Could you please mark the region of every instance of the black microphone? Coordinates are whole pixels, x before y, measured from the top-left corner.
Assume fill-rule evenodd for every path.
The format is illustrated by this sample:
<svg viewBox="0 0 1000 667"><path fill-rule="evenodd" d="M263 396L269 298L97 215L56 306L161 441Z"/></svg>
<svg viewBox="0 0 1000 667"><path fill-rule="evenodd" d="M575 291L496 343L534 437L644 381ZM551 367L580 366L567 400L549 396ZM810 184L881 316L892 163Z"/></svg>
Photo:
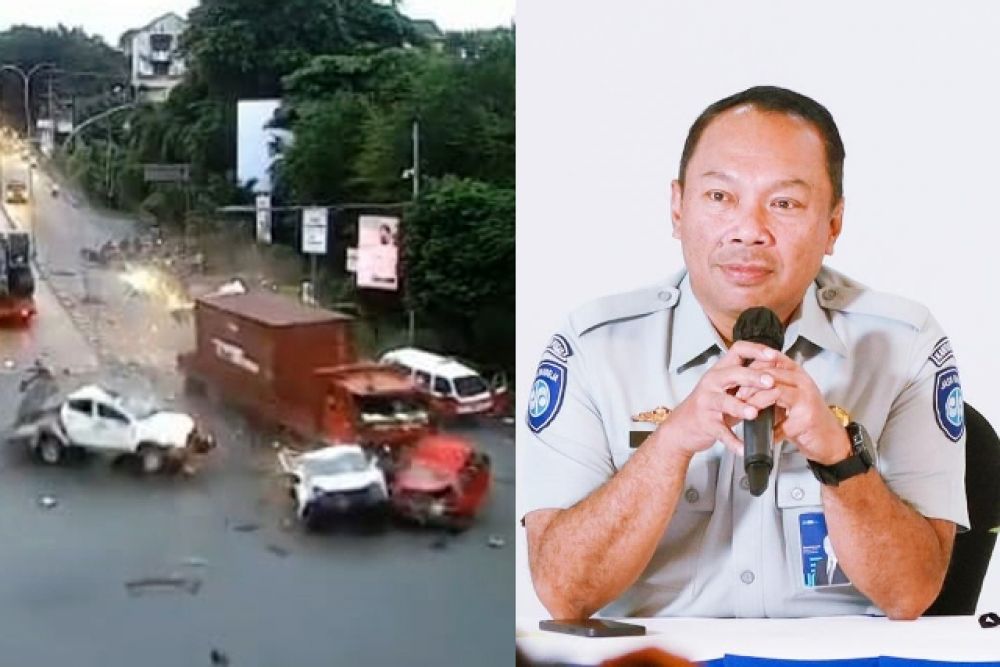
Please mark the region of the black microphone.
<svg viewBox="0 0 1000 667"><path fill-rule="evenodd" d="M773 406L760 411L755 419L744 421L743 437L745 446L744 461L744 468L749 481L749 490L754 497L762 495L767 488L770 474L773 467L772 437L774 413ZM766 307L753 307L742 312L734 325L733 334L733 342L743 340L765 345L779 351L782 349L784 340L784 327L775 313ZM752 362L748 360L743 365L748 365Z"/></svg>

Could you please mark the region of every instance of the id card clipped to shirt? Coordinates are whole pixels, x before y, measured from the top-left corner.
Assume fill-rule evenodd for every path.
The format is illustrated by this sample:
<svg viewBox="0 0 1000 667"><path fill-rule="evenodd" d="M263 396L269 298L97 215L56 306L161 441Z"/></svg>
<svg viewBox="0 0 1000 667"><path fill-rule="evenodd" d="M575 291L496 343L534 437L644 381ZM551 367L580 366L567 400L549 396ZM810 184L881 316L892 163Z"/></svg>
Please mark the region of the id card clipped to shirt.
<svg viewBox="0 0 1000 667"><path fill-rule="evenodd" d="M820 512L800 514L799 519L802 570L805 587L816 589L851 585L840 565L829 538L824 514Z"/></svg>

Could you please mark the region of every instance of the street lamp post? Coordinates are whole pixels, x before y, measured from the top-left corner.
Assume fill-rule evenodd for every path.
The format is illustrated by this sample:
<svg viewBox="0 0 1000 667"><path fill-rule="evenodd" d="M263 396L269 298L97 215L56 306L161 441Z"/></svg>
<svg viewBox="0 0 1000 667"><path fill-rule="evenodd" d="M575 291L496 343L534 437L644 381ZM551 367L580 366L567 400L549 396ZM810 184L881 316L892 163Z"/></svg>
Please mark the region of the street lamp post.
<svg viewBox="0 0 1000 667"><path fill-rule="evenodd" d="M17 73L23 81L23 99L25 118L25 138L30 148L32 140L32 128L30 108L30 81L32 76L45 67L54 67L53 63L44 62L35 64L26 72L17 65L7 64L0 66L0 72L7 70ZM33 191L34 169L33 165L29 161L28 174L28 192L29 220L31 244L31 254L33 258L37 258L37 247L36 218L35 214L36 204Z"/></svg>
<svg viewBox="0 0 1000 667"><path fill-rule="evenodd" d="M5 64L0 67L0 72L7 70L15 72L21 77L23 84L23 102L24 106L26 130L25 135L30 144L32 133L30 106L30 80L33 75L45 67L55 67L53 63L44 62L46 63L38 63L33 66L26 72L20 67L12 64Z"/></svg>

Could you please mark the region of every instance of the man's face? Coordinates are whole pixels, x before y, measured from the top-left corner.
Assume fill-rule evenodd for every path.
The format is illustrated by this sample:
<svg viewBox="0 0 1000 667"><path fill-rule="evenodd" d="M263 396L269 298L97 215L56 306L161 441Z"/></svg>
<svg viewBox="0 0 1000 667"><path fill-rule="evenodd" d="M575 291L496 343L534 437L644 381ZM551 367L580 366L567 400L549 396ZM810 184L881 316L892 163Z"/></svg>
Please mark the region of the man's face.
<svg viewBox="0 0 1000 667"><path fill-rule="evenodd" d="M843 201L832 204L832 187L825 165L825 151L820 133L807 121L781 113L763 113L744 105L719 114L705 129L687 166L683 191L678 181L673 181L671 211L675 238L679 238L696 297L720 331L728 339L732 323L745 308L764 305L774 310L784 322L789 319L821 267L824 254L831 254L841 228Z"/></svg>

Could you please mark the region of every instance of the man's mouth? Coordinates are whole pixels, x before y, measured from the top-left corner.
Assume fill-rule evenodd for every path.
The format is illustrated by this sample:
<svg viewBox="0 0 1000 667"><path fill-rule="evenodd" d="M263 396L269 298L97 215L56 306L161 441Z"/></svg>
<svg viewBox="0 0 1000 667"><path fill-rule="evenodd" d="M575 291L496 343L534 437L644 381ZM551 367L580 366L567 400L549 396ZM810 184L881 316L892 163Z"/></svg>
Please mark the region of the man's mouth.
<svg viewBox="0 0 1000 667"><path fill-rule="evenodd" d="M740 286L753 286L761 283L768 278L772 272L768 267L758 264L728 263L719 266L728 280L733 283Z"/></svg>

